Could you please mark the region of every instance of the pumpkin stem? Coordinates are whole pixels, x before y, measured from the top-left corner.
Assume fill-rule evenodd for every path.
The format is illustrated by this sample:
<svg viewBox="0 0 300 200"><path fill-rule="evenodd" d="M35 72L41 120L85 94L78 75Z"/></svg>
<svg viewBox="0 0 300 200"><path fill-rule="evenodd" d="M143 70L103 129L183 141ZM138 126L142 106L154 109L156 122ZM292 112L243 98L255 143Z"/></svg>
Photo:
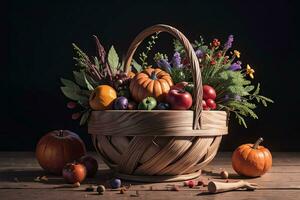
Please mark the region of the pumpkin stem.
<svg viewBox="0 0 300 200"><path fill-rule="evenodd" d="M155 71L152 71L150 78L153 80L157 80L157 77Z"/></svg>
<svg viewBox="0 0 300 200"><path fill-rule="evenodd" d="M58 136L61 137L63 137L63 130L59 130Z"/></svg>
<svg viewBox="0 0 300 200"><path fill-rule="evenodd" d="M261 136L255 143L252 148L255 149L257 149L260 143L263 142L263 138Z"/></svg>

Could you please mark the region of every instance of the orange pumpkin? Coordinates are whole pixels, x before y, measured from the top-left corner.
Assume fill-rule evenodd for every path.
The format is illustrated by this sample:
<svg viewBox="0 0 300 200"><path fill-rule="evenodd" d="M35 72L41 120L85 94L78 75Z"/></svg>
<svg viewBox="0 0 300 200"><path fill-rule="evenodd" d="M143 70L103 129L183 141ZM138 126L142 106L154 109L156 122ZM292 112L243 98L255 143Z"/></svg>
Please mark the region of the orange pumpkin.
<svg viewBox="0 0 300 200"><path fill-rule="evenodd" d="M101 85L97 87L96 87L92 93L91 94L89 100L90 107L94 110L103 110L110 109L113 102L117 97L117 94L115 90L111 86L107 85Z"/></svg>
<svg viewBox="0 0 300 200"><path fill-rule="evenodd" d="M173 86L173 82L171 76L166 72L158 68L154 69L155 68L148 68L143 71L144 72L137 73L131 81L130 86L130 91L132 96L135 101L140 102L145 98L151 96L155 98L159 101L164 102L166 96L169 91L171 86Z"/></svg>
<svg viewBox="0 0 300 200"><path fill-rule="evenodd" d="M232 164L233 168L239 175L251 177L256 177L260 176L264 174L271 168L272 164L272 156L269 150L263 146L259 146L259 145L263 140L263 138L259 138L254 145L252 144L244 144L238 147L234 152L232 158Z"/></svg>

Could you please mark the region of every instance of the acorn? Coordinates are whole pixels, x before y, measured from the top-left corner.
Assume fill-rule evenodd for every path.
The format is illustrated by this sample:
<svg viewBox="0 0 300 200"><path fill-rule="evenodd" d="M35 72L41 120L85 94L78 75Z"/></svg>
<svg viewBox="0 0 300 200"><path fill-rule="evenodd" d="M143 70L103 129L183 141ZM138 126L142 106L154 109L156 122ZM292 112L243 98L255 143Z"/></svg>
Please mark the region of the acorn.
<svg viewBox="0 0 300 200"><path fill-rule="evenodd" d="M97 187L97 191L99 195L103 195L103 194L105 191L106 190L104 185L100 185Z"/></svg>
<svg viewBox="0 0 300 200"><path fill-rule="evenodd" d="M220 175L222 179L228 179L229 175L230 174L226 171L224 170L220 172Z"/></svg>

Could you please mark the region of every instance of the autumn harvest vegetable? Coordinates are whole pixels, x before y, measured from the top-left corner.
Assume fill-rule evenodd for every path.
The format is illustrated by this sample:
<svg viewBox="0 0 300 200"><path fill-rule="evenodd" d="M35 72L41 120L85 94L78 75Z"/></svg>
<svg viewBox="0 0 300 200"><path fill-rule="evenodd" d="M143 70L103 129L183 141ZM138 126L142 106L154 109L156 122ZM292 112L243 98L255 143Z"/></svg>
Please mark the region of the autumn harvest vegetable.
<svg viewBox="0 0 300 200"><path fill-rule="evenodd" d="M271 168L272 164L272 156L269 150L263 146L258 145L264 140L260 137L256 142L255 144L245 144L238 147L234 152L232 156L232 165L234 170L239 174L245 176L253 177L257 177L262 175L264 174Z"/></svg>
<svg viewBox="0 0 300 200"><path fill-rule="evenodd" d="M171 76L166 72L158 68L156 69L150 68L146 68L145 70L139 73L131 80L130 87L130 91L132 96L135 101L140 102L147 97L151 96L155 98L159 101L165 102L166 95L167 95L173 83Z"/></svg>
<svg viewBox="0 0 300 200"><path fill-rule="evenodd" d="M70 131L66 130L56 130L50 132L42 137L39 141L36 148L36 157L41 167L47 171L56 174L61 174L62 170L66 163L72 162L77 159L86 154L86 149L85 145L78 135Z"/></svg>

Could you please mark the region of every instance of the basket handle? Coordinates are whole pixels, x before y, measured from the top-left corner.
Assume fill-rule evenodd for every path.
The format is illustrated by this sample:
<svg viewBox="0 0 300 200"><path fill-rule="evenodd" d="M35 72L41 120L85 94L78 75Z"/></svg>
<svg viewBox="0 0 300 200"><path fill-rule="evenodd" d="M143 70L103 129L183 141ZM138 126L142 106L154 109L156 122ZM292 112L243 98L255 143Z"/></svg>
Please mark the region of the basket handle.
<svg viewBox="0 0 300 200"><path fill-rule="evenodd" d="M194 114L193 129L200 129L200 118L202 110L202 98L203 94L202 83L201 72L198 59L196 55L192 46L187 38L180 31L173 27L166 25L162 24L158 24L147 28L138 34L131 44L127 52L125 59L125 72L129 72L131 69L130 67L134 53L142 41L149 36L157 32L166 32L172 35L181 42L184 47L191 66L193 79L194 83L194 97L195 107Z"/></svg>

